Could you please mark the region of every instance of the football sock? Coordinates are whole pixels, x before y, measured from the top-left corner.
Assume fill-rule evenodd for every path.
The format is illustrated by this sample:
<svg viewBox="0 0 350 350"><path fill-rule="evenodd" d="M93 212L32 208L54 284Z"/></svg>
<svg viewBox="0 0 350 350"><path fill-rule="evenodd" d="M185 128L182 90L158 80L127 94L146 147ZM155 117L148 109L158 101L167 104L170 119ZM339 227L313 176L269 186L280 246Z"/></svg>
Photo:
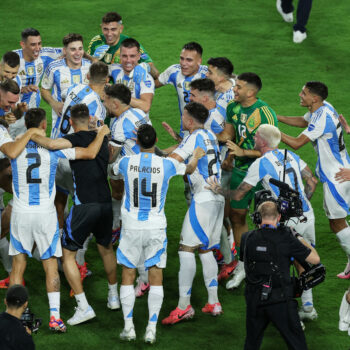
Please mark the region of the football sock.
<svg viewBox="0 0 350 350"><path fill-rule="evenodd" d="M219 302L217 293L218 285L217 277L218 273L218 266L213 255L212 251L199 255L202 265L204 280L208 293L208 303L213 304Z"/></svg>
<svg viewBox="0 0 350 350"><path fill-rule="evenodd" d="M125 328L128 329L132 326L133 326L133 310L135 302L135 297L134 286L132 285L121 285L120 290L120 301L122 306L123 316L124 316Z"/></svg>
<svg viewBox="0 0 350 350"><path fill-rule="evenodd" d="M118 283L116 283L112 285L108 283L108 295L111 295L118 296L118 291L117 286L118 288Z"/></svg>
<svg viewBox="0 0 350 350"><path fill-rule="evenodd" d="M50 317L53 316L57 319L61 318L60 317L60 292L50 292L46 294L48 294L50 313Z"/></svg>
<svg viewBox="0 0 350 350"><path fill-rule="evenodd" d="M349 329L350 325L350 304L347 302L346 297L347 292L345 292L345 293L342 300L339 311L339 329L342 331L346 331Z"/></svg>
<svg viewBox="0 0 350 350"><path fill-rule="evenodd" d="M190 303L192 285L193 281L196 271L196 267L195 254L190 252L180 251L179 252L180 268L178 276L179 280L179 302L178 307L184 311Z"/></svg>
<svg viewBox="0 0 350 350"><path fill-rule="evenodd" d="M89 305L87 301L85 293L84 292L80 294L75 294L75 298L79 308L82 310L86 310L87 309Z"/></svg>
<svg viewBox="0 0 350 350"><path fill-rule="evenodd" d="M225 264L229 264L232 260L231 253L231 251L228 238L227 231L224 225L222 227L220 241L220 250L224 258L224 262Z"/></svg>
<svg viewBox="0 0 350 350"><path fill-rule="evenodd" d="M303 291L302 296L301 294L302 305L306 304L304 303L309 303L313 304L313 300L312 289L308 289L310 290Z"/></svg>
<svg viewBox="0 0 350 350"><path fill-rule="evenodd" d="M163 287L164 286L152 286L151 284L148 297L148 301L149 319L148 326L154 327L155 330L155 328L158 320L158 316L161 308L164 296Z"/></svg>
<svg viewBox="0 0 350 350"><path fill-rule="evenodd" d="M0 258L2 262L4 268L10 275L10 273L12 269L12 258L13 257L9 256L9 242L5 236L4 238L0 239Z"/></svg>
<svg viewBox="0 0 350 350"><path fill-rule="evenodd" d="M350 262L350 227L347 227L337 233L336 235L339 241L342 248L347 255Z"/></svg>

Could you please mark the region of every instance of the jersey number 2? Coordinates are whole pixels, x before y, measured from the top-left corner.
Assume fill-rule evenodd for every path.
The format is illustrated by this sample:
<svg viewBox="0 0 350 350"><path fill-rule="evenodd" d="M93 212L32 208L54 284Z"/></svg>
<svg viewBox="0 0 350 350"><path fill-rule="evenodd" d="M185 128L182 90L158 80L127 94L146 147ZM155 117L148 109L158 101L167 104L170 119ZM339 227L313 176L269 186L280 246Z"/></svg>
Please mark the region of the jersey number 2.
<svg viewBox="0 0 350 350"><path fill-rule="evenodd" d="M40 167L41 163L41 158L39 154L37 153L28 153L26 156L27 160L32 158L36 161L35 162L28 166L26 173L26 179L28 184L33 183L37 184L42 182L41 178L33 178L32 175L32 171L36 168Z"/></svg>

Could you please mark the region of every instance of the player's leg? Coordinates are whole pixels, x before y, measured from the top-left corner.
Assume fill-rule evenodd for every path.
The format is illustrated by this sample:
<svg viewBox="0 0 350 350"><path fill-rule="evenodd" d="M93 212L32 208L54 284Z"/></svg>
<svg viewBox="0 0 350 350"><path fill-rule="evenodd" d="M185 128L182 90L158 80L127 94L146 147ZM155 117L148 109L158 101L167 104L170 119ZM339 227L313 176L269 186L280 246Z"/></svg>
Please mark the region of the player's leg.
<svg viewBox="0 0 350 350"><path fill-rule="evenodd" d="M350 290L347 290L343 296L339 311L339 330L342 331L348 331L350 336Z"/></svg>
<svg viewBox="0 0 350 350"><path fill-rule="evenodd" d="M2 209L1 216L1 227L0 250L0 259L2 263L4 268L8 274L8 277L0 281L0 289L4 289L8 288L9 284L9 278L12 268L12 258L9 254L9 242L6 236L9 232L10 228L10 222L12 207L12 199L3 211Z"/></svg>
<svg viewBox="0 0 350 350"><path fill-rule="evenodd" d="M15 284L21 284L23 280L24 270L25 272L27 262L26 261L26 254L22 253L13 256L12 259L12 270L10 274L10 281L9 286L11 286Z"/></svg>

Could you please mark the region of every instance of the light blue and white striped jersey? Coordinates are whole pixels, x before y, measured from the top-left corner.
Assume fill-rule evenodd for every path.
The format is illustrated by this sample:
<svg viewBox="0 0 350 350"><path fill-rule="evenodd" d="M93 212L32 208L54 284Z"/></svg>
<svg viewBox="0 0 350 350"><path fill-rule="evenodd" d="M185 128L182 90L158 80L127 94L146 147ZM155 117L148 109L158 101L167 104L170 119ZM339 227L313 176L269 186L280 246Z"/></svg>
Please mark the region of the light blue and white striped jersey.
<svg viewBox="0 0 350 350"><path fill-rule="evenodd" d="M73 69L69 68L66 62L66 59L57 60L50 63L45 71L42 82L42 88L51 91L51 95L55 100L60 102L66 99L67 91L70 86L77 84L88 84L87 74L92 61L83 58L82 61L81 67L77 69ZM52 108L52 125L56 125L57 116L56 112Z"/></svg>
<svg viewBox="0 0 350 350"><path fill-rule="evenodd" d="M103 122L106 117L106 110L101 100L99 95L87 85L83 84L77 84L72 86L68 89L66 99L62 111L62 116L57 117L56 123L53 126L51 134L51 138L59 138L73 132L73 128L69 125L70 110L74 105L79 104L86 104L89 110L90 116L96 117Z"/></svg>
<svg viewBox="0 0 350 350"><path fill-rule="evenodd" d="M220 106L221 109L225 111L225 121L226 119L226 111L228 103L234 99L235 93L234 95L235 80L233 79L231 79L232 85L233 83L232 87L224 92L219 92L217 91L215 95L217 107Z"/></svg>
<svg viewBox="0 0 350 350"><path fill-rule="evenodd" d="M10 135L8 131L5 126L1 125L0 126L0 147L6 143L11 142L13 142L13 140ZM0 154L0 159L2 159L6 157L1 151Z"/></svg>
<svg viewBox="0 0 350 350"><path fill-rule="evenodd" d="M216 200L217 196L213 194L213 192L205 188L208 184L205 182L209 177L214 175L220 183L221 175L220 152L217 138L212 131L204 129L197 129L188 136L184 138L179 147L175 149L173 153L177 154L185 161L191 159L194 151L197 147L201 147L206 153L206 155L198 161L197 167L193 174L187 176L188 178L192 193L198 200Z"/></svg>
<svg viewBox="0 0 350 350"><path fill-rule="evenodd" d="M148 73L144 82L142 79L141 83L135 83L133 76L134 71L131 71L129 75L126 75L124 72L121 64L110 64L109 67L109 75L112 77L114 84L124 84L130 89L132 97L139 99L142 94L149 93L154 94L155 85L152 76Z"/></svg>
<svg viewBox="0 0 350 350"><path fill-rule="evenodd" d="M48 65L62 54L63 50L62 48L43 47L40 51L40 54L38 58L31 62L26 62L23 57L23 53L22 49L14 50L20 57L20 66L18 74L22 82L22 87L30 85L34 85L38 86L45 71ZM33 92L22 94L21 98L22 102L26 102L29 108L35 108L39 107L41 98L39 89L37 92Z"/></svg>
<svg viewBox="0 0 350 350"><path fill-rule="evenodd" d="M226 111L221 109L221 108L216 107L210 110L209 111L209 115L205 123L204 124L204 128L208 130L210 130L214 133L217 134L223 131L225 126L225 123Z"/></svg>
<svg viewBox="0 0 350 350"><path fill-rule="evenodd" d="M111 126L111 133L112 139L111 144L115 146L117 144L118 147L122 147L121 154L122 156L127 155L131 155L140 153L140 148L134 139L137 137L135 133L139 127L143 124L147 124L152 125L150 120L148 116L142 110L135 108L130 108L113 121L113 123Z"/></svg>
<svg viewBox="0 0 350 350"><path fill-rule="evenodd" d="M326 182L339 184L335 179L335 175L339 170L339 168L350 168L350 159L344 142L343 133L338 114L332 105L325 101L324 100L324 105L311 114L310 111L304 115L304 119L308 122L308 128L303 131L303 134L311 140L318 157L316 168L316 173L322 183Z"/></svg>
<svg viewBox="0 0 350 350"><path fill-rule="evenodd" d="M270 178L283 181L284 155L284 150L276 149L265 153L262 157L255 160L250 166L246 176L243 181L250 185L255 186L260 180L265 189L270 190L274 194L276 198L279 196L279 188L269 182ZM299 156L288 150L287 155L285 181L290 187L299 192L303 205L303 211L307 212L312 209L311 205L305 194L301 171L304 170L307 165Z"/></svg>
<svg viewBox="0 0 350 350"><path fill-rule="evenodd" d="M148 229L162 229L166 228L166 219L164 211L165 201L170 179L176 175L184 175L187 167L182 163L170 158L163 158L158 156L153 153L145 153L143 152L136 155L122 157L120 161L113 166L113 170L115 174L123 174L125 187L121 211L122 217L123 227L127 229L145 229L145 223Z"/></svg>
<svg viewBox="0 0 350 350"><path fill-rule="evenodd" d="M180 64L176 64L169 67L163 72L160 74L158 79L161 84L165 85L172 84L175 88L177 92L178 98L178 102L180 114L180 136L183 137L182 117L185 105L190 102L190 84L193 80L206 78L206 74L208 70L207 66L201 65L196 73L192 76L184 76L181 71L181 67Z"/></svg>
<svg viewBox="0 0 350 350"><path fill-rule="evenodd" d="M56 168L60 158L65 158L71 160L75 160L75 149L73 148L57 151L51 151L44 148L32 141L29 141L22 153L15 159L11 160L13 181L12 185L13 191L13 210L23 212L47 212L55 210L54 202L56 190L55 183Z"/></svg>

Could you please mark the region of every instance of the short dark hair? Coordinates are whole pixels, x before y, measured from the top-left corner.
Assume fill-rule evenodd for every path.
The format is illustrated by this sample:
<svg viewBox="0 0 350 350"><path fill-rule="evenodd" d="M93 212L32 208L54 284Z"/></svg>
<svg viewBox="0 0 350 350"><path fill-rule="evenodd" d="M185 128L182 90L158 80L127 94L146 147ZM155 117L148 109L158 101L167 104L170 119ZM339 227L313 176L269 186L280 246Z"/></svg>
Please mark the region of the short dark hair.
<svg viewBox="0 0 350 350"><path fill-rule="evenodd" d="M147 124L142 124L139 128L137 132L137 139L141 147L145 149L148 149L154 146L157 137L155 129L151 125Z"/></svg>
<svg viewBox="0 0 350 350"><path fill-rule="evenodd" d="M27 40L29 36L40 36L40 32L37 30L33 28L28 28L24 29L21 33L21 35L22 41L26 41Z"/></svg>
<svg viewBox="0 0 350 350"><path fill-rule="evenodd" d="M305 87L308 88L311 93L316 95L322 98L322 100L323 100L327 99L328 95L328 88L324 83L317 81L310 81L305 84Z"/></svg>
<svg viewBox="0 0 350 350"><path fill-rule="evenodd" d="M46 113L44 109L40 108L31 108L26 112L25 117L25 125L27 128L27 129L35 127L33 128L35 128L39 127L40 123L44 120L46 119Z"/></svg>
<svg viewBox="0 0 350 350"><path fill-rule="evenodd" d="M115 84L111 85L106 85L105 90L105 94L110 97L118 99L121 102L127 105L129 105L131 100L131 92L129 88L126 85L122 84Z"/></svg>
<svg viewBox="0 0 350 350"><path fill-rule="evenodd" d="M124 40L123 40L120 47L122 48L123 47L129 48L136 47L139 52L140 50L140 45L138 41L132 38L128 38Z"/></svg>
<svg viewBox="0 0 350 350"><path fill-rule="evenodd" d="M206 121L209 115L209 112L207 108L203 105L199 103L195 102L189 102L189 103L185 105L184 109L189 113L191 117L201 124L204 124Z"/></svg>
<svg viewBox="0 0 350 350"><path fill-rule="evenodd" d="M231 76L234 70L234 67L232 63L228 58L224 57L217 57L215 58L210 58L207 62L208 64L213 66L215 67L226 76Z"/></svg>
<svg viewBox="0 0 350 350"><path fill-rule="evenodd" d="M19 55L15 52L11 51L7 51L3 56L1 60L2 63L6 64L12 68L13 68L17 67L20 63L20 59Z"/></svg>
<svg viewBox="0 0 350 350"><path fill-rule="evenodd" d="M15 308L17 309L24 305L28 300L28 293L27 288L22 285L18 284L15 284L8 288L5 299L6 299L7 306L10 308Z"/></svg>
<svg viewBox="0 0 350 350"><path fill-rule="evenodd" d="M71 42L80 41L83 43L83 39L82 35L75 33L70 33L65 36L64 37L62 41L64 47L67 47Z"/></svg>
<svg viewBox="0 0 350 350"><path fill-rule="evenodd" d="M210 96L214 98L215 92L215 85L213 81L208 78L204 78L202 79L198 79L194 80L190 83L190 87L191 89L195 89L201 92L207 92Z"/></svg>
<svg viewBox="0 0 350 350"><path fill-rule="evenodd" d="M82 104L77 104L72 107L70 111L71 111L71 118L74 122L83 123L90 119L89 118L90 115L89 110L86 104L80 103Z"/></svg>
<svg viewBox="0 0 350 350"><path fill-rule="evenodd" d="M99 61L92 64L91 65L89 69L89 81L93 83L102 83L107 78L109 74L108 67L104 62L100 61Z"/></svg>
<svg viewBox="0 0 350 350"><path fill-rule="evenodd" d="M201 56L202 56L203 50L202 46L198 43L194 42L190 42L186 44L185 44L182 49L184 50L195 51Z"/></svg>
<svg viewBox="0 0 350 350"><path fill-rule="evenodd" d="M107 12L102 18L102 23L104 23L117 22L121 24L122 22L122 16L116 12Z"/></svg>
<svg viewBox="0 0 350 350"><path fill-rule="evenodd" d="M2 82L0 82L0 90L1 90L7 93L8 92L10 92L16 95L17 95L20 93L20 89L18 85L14 80L10 79L6 79Z"/></svg>
<svg viewBox="0 0 350 350"><path fill-rule="evenodd" d="M255 73L250 72L246 72L239 75L238 75L237 79L240 80L244 81L249 84L253 85L256 87L257 91L260 91L262 87L262 82L259 76Z"/></svg>

